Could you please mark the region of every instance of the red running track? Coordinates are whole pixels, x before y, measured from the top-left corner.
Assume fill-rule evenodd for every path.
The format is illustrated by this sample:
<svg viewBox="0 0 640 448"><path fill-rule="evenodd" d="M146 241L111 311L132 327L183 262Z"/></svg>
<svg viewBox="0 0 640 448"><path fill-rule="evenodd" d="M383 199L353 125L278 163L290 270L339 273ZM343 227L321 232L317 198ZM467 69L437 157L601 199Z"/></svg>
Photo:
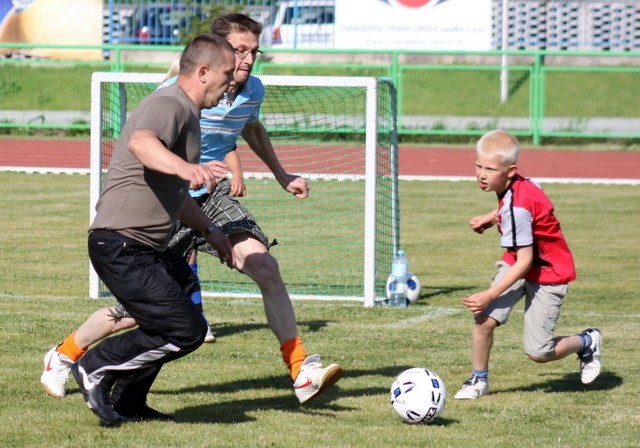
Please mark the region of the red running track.
<svg viewBox="0 0 640 448"><path fill-rule="evenodd" d="M640 152L580 151L529 149L522 150L519 166L522 173L528 177L551 178L602 179L625 179L640 180ZM0 138L0 167L52 168L69 169L89 169L89 140L56 140ZM400 161L399 174L405 176L457 176L468 177L474 175L474 148L450 148L416 147L400 147Z"/></svg>

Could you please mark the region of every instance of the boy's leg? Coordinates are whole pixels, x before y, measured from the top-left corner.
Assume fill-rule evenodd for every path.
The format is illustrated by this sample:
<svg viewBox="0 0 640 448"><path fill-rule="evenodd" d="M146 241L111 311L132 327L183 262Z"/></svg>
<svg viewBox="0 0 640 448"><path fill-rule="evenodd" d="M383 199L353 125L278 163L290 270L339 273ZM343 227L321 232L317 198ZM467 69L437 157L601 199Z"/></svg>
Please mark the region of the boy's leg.
<svg viewBox="0 0 640 448"><path fill-rule="evenodd" d="M572 354L578 354L580 365L581 381L585 384L590 384L599 376L601 369L601 350L602 336L599 330L592 328L585 330L580 334L565 336L553 336L560 313L560 308L568 290L568 285L564 284L552 285L541 285L526 281L527 297L527 304L525 308L524 326L525 330L525 350L530 359L539 363L544 363L561 359Z"/></svg>
<svg viewBox="0 0 640 448"><path fill-rule="evenodd" d="M506 323L513 308L524 295L524 281L520 280L513 285L500 296L489 304L487 308L480 314L474 316L475 323L472 335L472 370L470 376L463 384L460 390L455 394L454 399L476 399L489 393L489 362L495 328ZM505 263L500 261L495 264L498 269L492 280L492 284L501 280L511 267Z"/></svg>

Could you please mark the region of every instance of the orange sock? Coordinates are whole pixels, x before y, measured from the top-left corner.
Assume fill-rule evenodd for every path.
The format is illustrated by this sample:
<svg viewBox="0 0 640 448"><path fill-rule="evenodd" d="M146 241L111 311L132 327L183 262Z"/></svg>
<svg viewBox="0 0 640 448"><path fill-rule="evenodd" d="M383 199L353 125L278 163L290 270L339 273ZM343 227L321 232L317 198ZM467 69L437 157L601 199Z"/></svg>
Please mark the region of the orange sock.
<svg viewBox="0 0 640 448"><path fill-rule="evenodd" d="M288 340L281 344L280 348L283 360L290 370L292 380L295 380L300 371L301 364L307 356L302 344L302 338L296 337Z"/></svg>
<svg viewBox="0 0 640 448"><path fill-rule="evenodd" d="M74 338L77 330L66 337L64 341L56 348L58 352L65 355L74 362L81 358L87 350L86 348L79 348L76 344Z"/></svg>

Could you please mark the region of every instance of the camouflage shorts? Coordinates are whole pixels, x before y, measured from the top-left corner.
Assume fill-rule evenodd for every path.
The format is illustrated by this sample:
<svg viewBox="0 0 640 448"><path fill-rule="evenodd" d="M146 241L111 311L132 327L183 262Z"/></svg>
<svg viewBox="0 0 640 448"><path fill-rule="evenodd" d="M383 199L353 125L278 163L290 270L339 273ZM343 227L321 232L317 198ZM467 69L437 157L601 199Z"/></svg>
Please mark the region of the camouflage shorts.
<svg viewBox="0 0 640 448"><path fill-rule="evenodd" d="M211 194L206 194L195 199L207 216L227 235L236 233L249 232L266 246L270 247L268 239L258 225L249 211L237 200L229 195L231 185L229 181L225 179L219 183ZM216 256L216 251L207 243L205 238L198 232L178 222L168 247L175 253L187 259L194 249Z"/></svg>

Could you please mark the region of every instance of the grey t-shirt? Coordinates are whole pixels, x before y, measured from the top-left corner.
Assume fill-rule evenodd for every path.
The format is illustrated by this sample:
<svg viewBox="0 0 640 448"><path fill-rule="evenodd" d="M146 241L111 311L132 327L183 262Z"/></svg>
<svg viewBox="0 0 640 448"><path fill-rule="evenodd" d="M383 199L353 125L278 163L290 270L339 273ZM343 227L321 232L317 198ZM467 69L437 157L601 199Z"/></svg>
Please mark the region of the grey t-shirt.
<svg viewBox="0 0 640 448"><path fill-rule="evenodd" d="M131 135L138 130L149 130L155 133L168 149L190 163L198 163L200 158L200 111L198 107L177 84L156 91L143 99L128 118L115 147L109 167L104 188L96 206L96 216L89 230L104 229L113 230L150 246L159 251L166 249L176 222L188 197L189 183L174 175L165 174L145 168L127 147Z"/></svg>

